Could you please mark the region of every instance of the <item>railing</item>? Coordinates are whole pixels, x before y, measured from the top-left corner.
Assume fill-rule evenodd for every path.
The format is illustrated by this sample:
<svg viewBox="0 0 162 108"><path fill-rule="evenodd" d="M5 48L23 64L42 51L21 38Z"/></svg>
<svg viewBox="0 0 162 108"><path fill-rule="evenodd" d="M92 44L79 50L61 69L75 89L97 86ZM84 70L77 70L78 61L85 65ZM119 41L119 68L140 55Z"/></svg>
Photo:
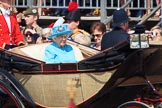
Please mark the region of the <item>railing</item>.
<svg viewBox="0 0 162 108"><path fill-rule="evenodd" d="M112 18L111 17L107 17L108 15L109 10L114 10L121 7L126 8L130 10L150 10L150 11L156 8L156 3L152 1L157 1L155 0L76 0L79 5L78 8L83 10L86 9L90 9L92 10L98 8L101 10L101 13L98 19L105 23L109 22ZM43 16L43 13L42 8L50 8L57 9L68 8L68 3L73 0L13 0L13 7L22 8L31 7L38 8L40 16ZM157 9L154 13L157 11L158 11ZM96 18L98 17L94 17L94 19ZM92 18L91 20L93 20ZM140 18L139 20L141 20ZM159 20L158 18L157 20ZM141 2L142 1L144 2Z"/></svg>
<svg viewBox="0 0 162 108"><path fill-rule="evenodd" d="M12 0L16 2L12 5L20 8L30 6L28 7L44 8L66 8L68 7L68 3L73 0ZM82 9L91 9L100 8L100 4L102 3L107 4L107 8L105 9L115 9L121 7L123 3L121 2L124 1L124 3L127 3L125 2L130 0L127 0L76 0L79 5L79 8ZM142 1L144 0L132 0L131 0L132 2L130 4L129 9L141 9L139 10L144 9L144 10L148 9L152 9L156 6L154 6L154 2L153 1L155 0L145 0L144 1L142 5L141 2ZM150 1L150 6L147 6L147 1ZM133 2L134 1L136 2Z"/></svg>

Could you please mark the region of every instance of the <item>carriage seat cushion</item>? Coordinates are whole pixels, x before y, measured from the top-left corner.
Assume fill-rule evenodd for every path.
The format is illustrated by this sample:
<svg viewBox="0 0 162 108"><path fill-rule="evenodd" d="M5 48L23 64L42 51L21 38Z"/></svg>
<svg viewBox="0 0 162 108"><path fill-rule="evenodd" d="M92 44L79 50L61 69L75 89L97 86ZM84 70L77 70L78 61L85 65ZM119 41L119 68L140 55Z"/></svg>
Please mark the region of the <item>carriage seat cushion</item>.
<svg viewBox="0 0 162 108"><path fill-rule="evenodd" d="M15 53L16 53L26 56L36 59L42 61L44 61L44 53L46 52L44 52L47 45L51 44L49 43L45 43L41 44L34 44L26 46L17 47L12 49L11 51ZM77 61L80 61L84 59L84 58L80 49L77 47L73 45L71 45L74 50L75 56Z"/></svg>

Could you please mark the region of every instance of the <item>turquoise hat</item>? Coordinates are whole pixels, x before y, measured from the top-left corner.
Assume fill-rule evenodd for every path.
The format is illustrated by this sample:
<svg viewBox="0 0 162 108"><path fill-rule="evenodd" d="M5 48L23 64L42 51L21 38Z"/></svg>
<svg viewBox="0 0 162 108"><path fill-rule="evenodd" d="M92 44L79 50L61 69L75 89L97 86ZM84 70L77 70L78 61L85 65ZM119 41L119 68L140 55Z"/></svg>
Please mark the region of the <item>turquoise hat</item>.
<svg viewBox="0 0 162 108"><path fill-rule="evenodd" d="M62 35L67 34L68 35L72 33L72 30L69 29L67 24L61 24L63 25L55 26L53 27L51 31L52 32L50 36L48 36L48 39L52 39L53 37Z"/></svg>

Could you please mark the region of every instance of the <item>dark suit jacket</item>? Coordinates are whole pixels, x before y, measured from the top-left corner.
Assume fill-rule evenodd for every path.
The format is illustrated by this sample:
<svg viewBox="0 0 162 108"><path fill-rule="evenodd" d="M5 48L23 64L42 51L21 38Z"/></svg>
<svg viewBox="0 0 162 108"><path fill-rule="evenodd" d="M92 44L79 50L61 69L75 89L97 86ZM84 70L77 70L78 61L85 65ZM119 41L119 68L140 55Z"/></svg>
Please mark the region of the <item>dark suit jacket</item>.
<svg viewBox="0 0 162 108"><path fill-rule="evenodd" d="M129 40L129 36L130 37L128 33L126 33L123 29L117 28L116 28L111 31L104 34L101 42L101 50L105 50L106 49L114 46L115 45L116 45L121 42L127 40Z"/></svg>

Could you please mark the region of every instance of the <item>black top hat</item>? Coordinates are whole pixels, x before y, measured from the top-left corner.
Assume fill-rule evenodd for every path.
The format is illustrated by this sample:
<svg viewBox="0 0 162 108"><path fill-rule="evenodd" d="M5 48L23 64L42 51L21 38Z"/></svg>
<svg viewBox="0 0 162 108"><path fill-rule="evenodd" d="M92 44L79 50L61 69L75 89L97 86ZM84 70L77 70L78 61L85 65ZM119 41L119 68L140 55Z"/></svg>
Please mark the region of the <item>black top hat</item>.
<svg viewBox="0 0 162 108"><path fill-rule="evenodd" d="M79 10L75 10L70 12L65 16L65 20L79 21L80 21L81 17L80 19L81 15Z"/></svg>
<svg viewBox="0 0 162 108"><path fill-rule="evenodd" d="M123 23L130 21L130 20L125 10L123 9L118 9L114 11L113 16L113 21L112 25L113 27L117 27Z"/></svg>

